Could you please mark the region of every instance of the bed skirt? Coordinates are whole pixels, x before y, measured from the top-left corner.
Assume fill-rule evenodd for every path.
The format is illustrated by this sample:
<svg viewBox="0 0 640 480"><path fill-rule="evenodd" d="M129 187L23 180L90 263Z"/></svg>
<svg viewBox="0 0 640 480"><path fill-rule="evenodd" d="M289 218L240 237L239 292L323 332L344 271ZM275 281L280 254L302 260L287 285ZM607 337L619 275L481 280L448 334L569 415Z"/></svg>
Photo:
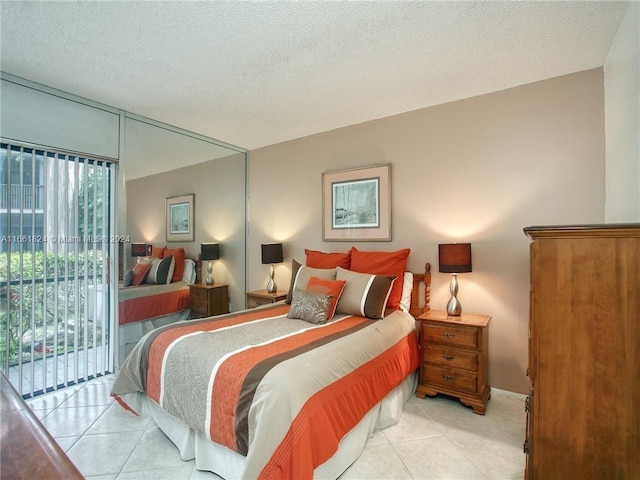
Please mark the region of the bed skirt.
<svg viewBox="0 0 640 480"><path fill-rule="evenodd" d="M121 362L125 359L133 348L144 335L151 331L163 326L180 321L188 320L190 315L190 309L186 309L178 312L145 320L119 326L120 351L119 356Z"/></svg>
<svg viewBox="0 0 640 480"><path fill-rule="evenodd" d="M179 420L167 413L145 395L141 393L124 394L125 401L137 411L151 416L157 425L177 447L183 460L195 459L196 469L214 472L226 480L243 479L245 457L226 447L212 442L202 434L192 429ZM414 394L417 382L417 372L414 372L369 411L363 418L341 441L337 452L327 461L314 470L314 479L334 479L340 476L361 454L367 441L375 430L389 427L398 423L405 404Z"/></svg>

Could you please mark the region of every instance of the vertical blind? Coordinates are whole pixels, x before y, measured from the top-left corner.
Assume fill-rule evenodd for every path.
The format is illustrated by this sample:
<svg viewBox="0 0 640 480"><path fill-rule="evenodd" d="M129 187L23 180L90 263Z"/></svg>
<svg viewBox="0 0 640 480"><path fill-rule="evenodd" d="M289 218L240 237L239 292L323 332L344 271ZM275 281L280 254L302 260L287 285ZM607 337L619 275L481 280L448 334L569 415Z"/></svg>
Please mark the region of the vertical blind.
<svg viewBox="0 0 640 480"><path fill-rule="evenodd" d="M115 305L109 275L111 260L116 257L118 239L112 234L114 221L115 164L109 161L3 142L0 146L0 359L2 371L25 398L86 380L113 370L114 341L111 314Z"/></svg>

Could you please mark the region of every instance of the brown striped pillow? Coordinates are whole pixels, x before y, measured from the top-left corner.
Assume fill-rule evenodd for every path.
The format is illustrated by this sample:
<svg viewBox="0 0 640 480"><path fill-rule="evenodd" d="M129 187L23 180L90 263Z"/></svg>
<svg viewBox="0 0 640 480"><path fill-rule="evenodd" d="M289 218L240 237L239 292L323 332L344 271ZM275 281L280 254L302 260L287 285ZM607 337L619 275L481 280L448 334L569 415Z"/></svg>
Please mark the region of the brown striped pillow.
<svg viewBox="0 0 640 480"><path fill-rule="evenodd" d="M313 276L324 279L331 280L336 280L336 268L326 269L313 268L302 265L294 259L292 261L292 267L291 282L286 301L289 305L291 303L294 290L296 288L306 289L310 278Z"/></svg>
<svg viewBox="0 0 640 480"><path fill-rule="evenodd" d="M151 259L151 267L145 281L146 284L170 284L175 266L174 256L170 255L161 259L155 258Z"/></svg>
<svg viewBox="0 0 640 480"><path fill-rule="evenodd" d="M355 315L376 319L384 318L385 307L396 277L395 276L373 275L349 271L337 266L336 280L346 280L345 286L336 308L336 313Z"/></svg>

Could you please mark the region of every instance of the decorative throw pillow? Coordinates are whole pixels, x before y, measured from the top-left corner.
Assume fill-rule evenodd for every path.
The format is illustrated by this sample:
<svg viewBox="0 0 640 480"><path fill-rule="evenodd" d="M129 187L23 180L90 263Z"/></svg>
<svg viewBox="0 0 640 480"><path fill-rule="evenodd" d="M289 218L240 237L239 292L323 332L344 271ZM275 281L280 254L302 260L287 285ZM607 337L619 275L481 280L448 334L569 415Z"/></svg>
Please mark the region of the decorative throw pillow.
<svg viewBox="0 0 640 480"><path fill-rule="evenodd" d="M286 318L299 319L315 324L322 324L327 322L332 298L331 296L304 290L300 288L295 288L292 297L291 306Z"/></svg>
<svg viewBox="0 0 640 480"><path fill-rule="evenodd" d="M123 285L124 287L128 287L132 285L133 277L133 269L131 269L126 272L123 277Z"/></svg>
<svg viewBox="0 0 640 480"><path fill-rule="evenodd" d="M310 276L332 280L335 280L336 276L336 268L326 269L320 269L303 266L294 259L292 261L292 267L291 284L287 296L286 303L290 304L292 300L293 291L295 287L306 289Z"/></svg>
<svg viewBox="0 0 640 480"><path fill-rule="evenodd" d="M344 253L327 253L313 250L305 249L306 259L306 266L314 268L330 269L339 266L346 269L350 269L351 257L351 251Z"/></svg>
<svg viewBox="0 0 640 480"><path fill-rule="evenodd" d="M360 251L353 247L351 248L351 271L379 275L395 276L398 279L402 279L406 270L407 259L411 249L403 249L391 252L365 251ZM402 293L403 282L397 281L394 285L387 304L387 308L398 309Z"/></svg>
<svg viewBox="0 0 640 480"><path fill-rule="evenodd" d="M185 283L189 284L194 284L196 279L196 269L194 260L190 259L184 259L184 269L182 279Z"/></svg>
<svg viewBox="0 0 640 480"><path fill-rule="evenodd" d="M400 303L400 308L408 312L411 306L411 297L413 289L413 272L404 272L402 292Z"/></svg>
<svg viewBox="0 0 640 480"><path fill-rule="evenodd" d="M151 263L138 263L133 269L133 275L132 279L131 286L137 286L142 285L145 281L151 268Z"/></svg>
<svg viewBox="0 0 640 480"><path fill-rule="evenodd" d="M152 246L152 249L151 256L156 258L163 259L165 255L165 251L167 247L156 247Z"/></svg>
<svg viewBox="0 0 640 480"><path fill-rule="evenodd" d="M336 280L345 280L346 284L342 294L339 299L337 304L336 313L355 315L376 319L383 318L387 301L395 281L395 277L379 275L372 275L354 272L337 267Z"/></svg>
<svg viewBox="0 0 640 480"><path fill-rule="evenodd" d="M175 266L174 256L168 256L161 259L153 258L151 262L151 268L147 276L145 283L150 284L170 284Z"/></svg>
<svg viewBox="0 0 640 480"><path fill-rule="evenodd" d="M175 266L172 277L169 283L180 281L182 279L184 270L184 263L186 256L184 248L180 248L172 249L166 248L164 252L164 256L173 255L174 259L174 264Z"/></svg>
<svg viewBox="0 0 640 480"><path fill-rule="evenodd" d="M336 309L337 303L345 287L346 281L342 280L331 280L323 279L313 276L311 276L308 282L306 290L310 292L324 294L332 297L327 320L333 318Z"/></svg>

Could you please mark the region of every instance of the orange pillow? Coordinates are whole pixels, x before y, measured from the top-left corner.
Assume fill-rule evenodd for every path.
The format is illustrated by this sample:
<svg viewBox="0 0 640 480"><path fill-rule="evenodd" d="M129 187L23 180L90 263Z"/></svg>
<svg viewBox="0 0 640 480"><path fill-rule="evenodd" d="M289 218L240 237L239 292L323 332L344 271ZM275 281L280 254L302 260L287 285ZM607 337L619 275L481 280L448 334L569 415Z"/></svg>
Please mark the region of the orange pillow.
<svg viewBox="0 0 640 480"><path fill-rule="evenodd" d="M396 278L387 302L387 308L398 309L402 293L404 273L406 270L407 261L410 250L409 248L391 252L363 251L359 251L354 247L351 248L351 270L355 272L379 275L395 276Z"/></svg>
<svg viewBox="0 0 640 480"><path fill-rule="evenodd" d="M165 258L171 255L174 255L175 265L174 270L171 282L176 282L182 280L183 275L184 271L184 263L186 256L184 248L180 247L180 248L173 249L165 248L164 253Z"/></svg>
<svg viewBox="0 0 640 480"><path fill-rule="evenodd" d="M338 301L347 282L343 280L334 280L320 279L322 278L311 276L308 282L306 290L310 292L332 296L332 298L327 317L329 321L334 315Z"/></svg>
<svg viewBox="0 0 640 480"><path fill-rule="evenodd" d="M319 251L305 249L306 259L306 266L314 268L330 269L339 266L346 269L350 269L350 263L351 251L344 253L327 253Z"/></svg>
<svg viewBox="0 0 640 480"><path fill-rule="evenodd" d="M154 257L161 259L165 257L165 251L167 247L156 247L152 246L152 251L151 256Z"/></svg>
<svg viewBox="0 0 640 480"><path fill-rule="evenodd" d="M143 284L152 266L152 263L137 263L133 269L133 276L131 286L138 286Z"/></svg>

